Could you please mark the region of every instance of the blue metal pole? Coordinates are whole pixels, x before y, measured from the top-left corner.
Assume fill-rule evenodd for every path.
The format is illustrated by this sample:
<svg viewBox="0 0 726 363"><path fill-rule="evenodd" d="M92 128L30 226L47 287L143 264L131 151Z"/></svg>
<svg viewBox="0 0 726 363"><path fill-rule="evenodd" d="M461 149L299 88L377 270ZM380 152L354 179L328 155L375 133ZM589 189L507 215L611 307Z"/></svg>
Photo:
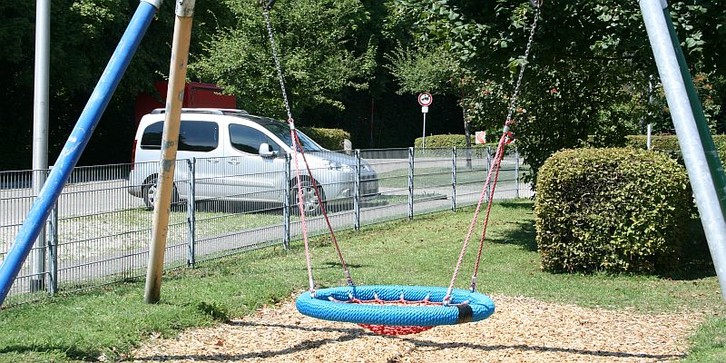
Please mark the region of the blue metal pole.
<svg viewBox="0 0 726 363"><path fill-rule="evenodd" d="M117 46L97 84L49 175L18 233L0 268L0 305L3 303L11 287L52 209L73 169L76 165L92 134L131 60L138 46L161 3L161 0L142 0Z"/></svg>
<svg viewBox="0 0 726 363"><path fill-rule="evenodd" d="M704 230L721 288L722 296L726 300L726 207L726 183L721 164L717 157L713 140L706 126L702 108L698 99L679 44L676 39L665 0L639 0L646 28L664 89L684 160L692 187Z"/></svg>

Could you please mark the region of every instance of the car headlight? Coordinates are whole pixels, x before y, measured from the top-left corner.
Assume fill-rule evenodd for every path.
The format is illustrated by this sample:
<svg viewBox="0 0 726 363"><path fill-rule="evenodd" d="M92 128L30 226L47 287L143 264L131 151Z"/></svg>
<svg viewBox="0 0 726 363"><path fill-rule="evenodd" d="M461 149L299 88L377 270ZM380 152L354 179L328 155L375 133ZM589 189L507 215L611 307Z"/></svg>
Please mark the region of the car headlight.
<svg viewBox="0 0 726 363"><path fill-rule="evenodd" d="M350 172L352 169L350 165L337 162L333 161L328 161L327 164L329 170L333 170L346 172Z"/></svg>

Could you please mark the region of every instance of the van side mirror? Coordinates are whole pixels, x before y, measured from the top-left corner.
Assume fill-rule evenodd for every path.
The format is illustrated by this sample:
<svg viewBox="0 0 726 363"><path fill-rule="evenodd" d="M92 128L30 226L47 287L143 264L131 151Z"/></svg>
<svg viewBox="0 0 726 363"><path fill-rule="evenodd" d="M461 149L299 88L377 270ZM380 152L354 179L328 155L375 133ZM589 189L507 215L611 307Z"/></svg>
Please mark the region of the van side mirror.
<svg viewBox="0 0 726 363"><path fill-rule="evenodd" d="M276 155L271 146L267 143L261 143L259 147L258 154L262 157L275 157Z"/></svg>

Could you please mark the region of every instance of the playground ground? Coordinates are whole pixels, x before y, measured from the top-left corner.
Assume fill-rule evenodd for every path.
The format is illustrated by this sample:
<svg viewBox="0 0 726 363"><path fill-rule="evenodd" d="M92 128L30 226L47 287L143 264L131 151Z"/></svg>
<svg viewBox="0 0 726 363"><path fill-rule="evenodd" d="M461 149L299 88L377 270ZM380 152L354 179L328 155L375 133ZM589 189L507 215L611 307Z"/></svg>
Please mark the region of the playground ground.
<svg viewBox="0 0 726 363"><path fill-rule="evenodd" d="M491 317L481 322L452 326L444 326L413 335L389 337L373 334L353 324L323 321L307 317L297 312L291 299L277 306L266 307L249 316L211 327L187 330L172 339L152 338L132 353L129 360L135 362L163 361L170 362L215 362L238 361L267 362L411 362L437 361L442 362L664 362L677 361L685 356L688 346L688 339L705 317L693 314L649 314L548 303L529 298L492 295L497 310Z"/></svg>

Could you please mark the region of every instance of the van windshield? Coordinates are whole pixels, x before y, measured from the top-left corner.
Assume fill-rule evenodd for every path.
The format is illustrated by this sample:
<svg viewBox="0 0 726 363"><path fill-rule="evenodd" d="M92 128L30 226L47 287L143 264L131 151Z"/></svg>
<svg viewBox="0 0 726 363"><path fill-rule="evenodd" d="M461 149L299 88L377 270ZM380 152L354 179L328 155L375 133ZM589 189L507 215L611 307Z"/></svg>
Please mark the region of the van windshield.
<svg viewBox="0 0 726 363"><path fill-rule="evenodd" d="M279 122L264 123L263 126L284 142L287 146L292 146L292 142L289 125ZM324 149L312 139L303 133L301 131L297 130L299 140L301 145L304 151L316 152L317 151L323 151Z"/></svg>

